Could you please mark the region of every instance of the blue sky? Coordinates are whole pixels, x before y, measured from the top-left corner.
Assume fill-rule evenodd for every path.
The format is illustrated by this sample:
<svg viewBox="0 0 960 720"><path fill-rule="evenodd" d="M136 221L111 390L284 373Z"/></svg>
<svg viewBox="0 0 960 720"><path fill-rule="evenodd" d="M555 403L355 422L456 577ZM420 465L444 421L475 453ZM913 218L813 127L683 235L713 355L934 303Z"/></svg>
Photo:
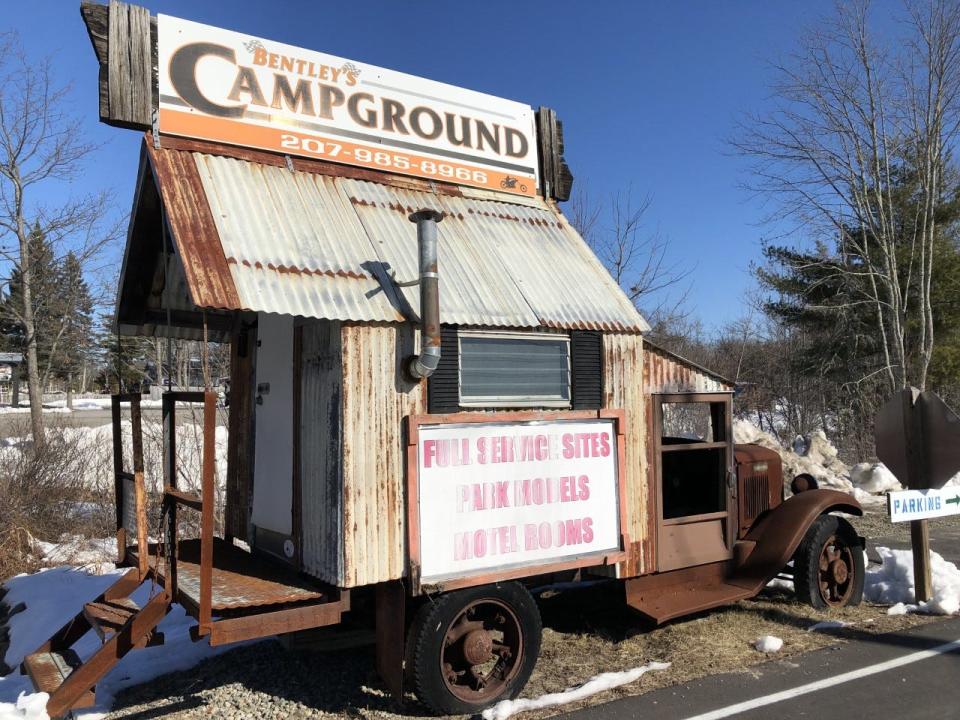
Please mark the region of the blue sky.
<svg viewBox="0 0 960 720"><path fill-rule="evenodd" d="M747 167L724 143L742 112L762 111L770 104L770 62L791 51L799 30L831 10L827 1L605 2L534 2L490 0L481 3L356 0L349 2L210 2L154 0L147 5L153 13L160 12L407 72L528 103L553 107L564 123L567 159L577 179L597 201L630 186L637 197L654 196L647 223L669 241L669 259L691 269L688 309L710 329L746 314L742 296L752 285L748 265L758 257L760 240L778 232L761 224L765 213L761 200L740 188ZM97 120L97 63L79 15L78 0L5 3L0 29L18 29L29 57L53 54L58 79L74 84L73 106L93 140L105 143L76 189L113 187L119 213L130 210L140 134L103 126Z"/></svg>

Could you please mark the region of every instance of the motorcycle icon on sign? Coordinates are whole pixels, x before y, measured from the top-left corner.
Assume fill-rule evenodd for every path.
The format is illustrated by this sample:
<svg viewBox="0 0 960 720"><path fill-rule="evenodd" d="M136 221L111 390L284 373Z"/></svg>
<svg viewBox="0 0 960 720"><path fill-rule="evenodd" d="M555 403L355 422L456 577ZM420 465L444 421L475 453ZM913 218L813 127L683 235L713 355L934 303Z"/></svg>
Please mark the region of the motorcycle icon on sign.
<svg viewBox="0 0 960 720"><path fill-rule="evenodd" d="M518 179L511 176L506 176L500 183L500 188L505 189L512 190L517 189ZM519 190L522 192L526 192L527 188L522 182L519 186Z"/></svg>

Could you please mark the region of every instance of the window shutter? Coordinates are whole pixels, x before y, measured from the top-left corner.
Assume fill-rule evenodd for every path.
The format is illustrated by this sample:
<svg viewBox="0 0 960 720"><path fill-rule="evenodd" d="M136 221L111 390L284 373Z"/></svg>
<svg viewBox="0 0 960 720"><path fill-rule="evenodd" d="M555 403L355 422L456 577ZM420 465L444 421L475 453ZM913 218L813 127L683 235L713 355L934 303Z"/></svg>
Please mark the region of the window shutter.
<svg viewBox="0 0 960 720"><path fill-rule="evenodd" d="M602 333L595 331L571 331L570 336L570 343L572 386L572 409L601 409L603 400L603 372Z"/></svg>
<svg viewBox="0 0 960 720"><path fill-rule="evenodd" d="M428 412L436 414L459 412L459 358L458 335L456 327L441 326L441 355L439 365L435 371L428 379Z"/></svg>

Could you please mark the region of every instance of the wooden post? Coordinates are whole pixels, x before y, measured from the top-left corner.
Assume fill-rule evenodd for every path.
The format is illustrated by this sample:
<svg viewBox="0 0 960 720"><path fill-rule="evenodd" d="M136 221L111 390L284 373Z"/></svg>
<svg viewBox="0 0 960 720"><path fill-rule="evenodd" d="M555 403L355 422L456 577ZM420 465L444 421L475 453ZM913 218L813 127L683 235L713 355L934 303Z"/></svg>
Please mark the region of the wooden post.
<svg viewBox="0 0 960 720"><path fill-rule="evenodd" d="M215 464L215 450L216 405L217 395L208 389L204 394L204 413L201 499L202 497L200 549L201 559L200 576L200 591L198 621L198 630L201 636L209 633L212 619L212 580L214 537L215 489L214 484Z"/></svg>
<svg viewBox="0 0 960 720"><path fill-rule="evenodd" d="M901 391L903 406L903 425L905 436L907 467L907 488L920 490L929 488L929 481L926 459L923 450L923 435L924 431L921 414L914 408L919 393L914 387ZM911 521L911 543L913 556L915 587L915 599L917 603L928 601L932 598L932 579L930 563L929 529L927 519Z"/></svg>
<svg viewBox="0 0 960 720"><path fill-rule="evenodd" d="M146 577L148 568L149 554L146 501L146 496L144 484L144 472L140 396L134 395L131 399L132 444L135 508L137 527L137 555L139 564L138 568L141 579Z"/></svg>
<svg viewBox="0 0 960 720"><path fill-rule="evenodd" d="M124 527L124 516L122 480L123 462L121 423L121 408L119 395L113 395L111 401L112 432L113 440L113 458L115 485L116 529L118 560L119 565L124 565L126 554L126 541Z"/></svg>
<svg viewBox="0 0 960 720"><path fill-rule="evenodd" d="M176 414L175 397L171 392L162 394L163 450L163 473L164 487L177 488L176 451ZM165 543L165 551L167 566L167 579L165 583L165 590L171 600L176 601L178 589L178 571L177 567L178 537L177 517L178 509L176 502L170 502L167 508L168 513Z"/></svg>

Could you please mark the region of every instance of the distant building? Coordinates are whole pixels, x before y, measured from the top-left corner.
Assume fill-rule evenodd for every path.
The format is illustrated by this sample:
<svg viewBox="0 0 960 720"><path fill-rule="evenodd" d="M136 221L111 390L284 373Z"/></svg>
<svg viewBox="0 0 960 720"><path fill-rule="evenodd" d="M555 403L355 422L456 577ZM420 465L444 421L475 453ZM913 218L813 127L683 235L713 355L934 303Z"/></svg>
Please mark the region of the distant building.
<svg viewBox="0 0 960 720"><path fill-rule="evenodd" d="M23 361L22 353L0 352L0 404L10 404L15 407L19 405L19 367Z"/></svg>

